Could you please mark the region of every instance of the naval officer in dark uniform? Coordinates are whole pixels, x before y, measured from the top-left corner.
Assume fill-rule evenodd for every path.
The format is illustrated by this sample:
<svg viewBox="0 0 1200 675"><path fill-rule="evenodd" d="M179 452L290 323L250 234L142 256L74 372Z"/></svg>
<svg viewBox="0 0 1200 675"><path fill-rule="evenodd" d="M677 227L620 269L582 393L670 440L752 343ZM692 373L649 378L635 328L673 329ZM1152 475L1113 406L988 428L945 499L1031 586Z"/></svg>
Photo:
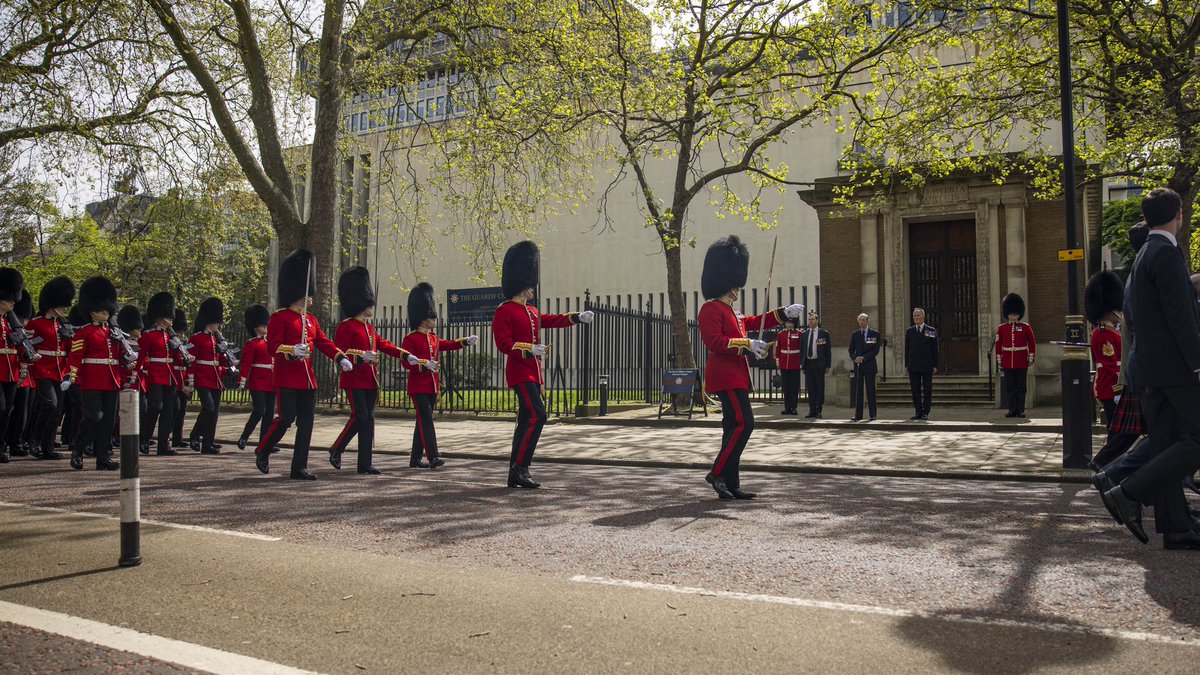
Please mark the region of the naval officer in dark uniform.
<svg viewBox="0 0 1200 675"><path fill-rule="evenodd" d="M905 367L909 377L912 396L915 413L911 420L927 420L931 408L932 378L937 372L938 356L938 333L937 329L925 323L925 311L920 308L914 308L912 316L914 324L907 329L905 337Z"/></svg>

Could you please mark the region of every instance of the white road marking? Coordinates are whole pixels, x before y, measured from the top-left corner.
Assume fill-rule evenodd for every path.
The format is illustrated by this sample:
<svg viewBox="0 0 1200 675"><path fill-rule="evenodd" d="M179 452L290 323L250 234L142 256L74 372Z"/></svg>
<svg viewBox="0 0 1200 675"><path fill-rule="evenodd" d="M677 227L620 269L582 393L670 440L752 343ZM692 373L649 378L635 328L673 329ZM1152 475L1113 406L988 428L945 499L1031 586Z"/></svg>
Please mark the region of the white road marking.
<svg viewBox="0 0 1200 675"><path fill-rule="evenodd" d="M217 674L242 675L246 673L263 673L287 675L311 672L259 659L186 642L154 635L57 612L0 601L0 620L106 647Z"/></svg>
<svg viewBox="0 0 1200 675"><path fill-rule="evenodd" d="M193 525L174 523L149 519L141 519L139 523L144 524L215 534L219 534L239 537L263 541L281 541L279 537L239 531L219 529ZM16 503L0 502L0 507L22 508L31 510L113 520L120 520L118 516L98 513Z"/></svg>
<svg viewBox="0 0 1200 675"><path fill-rule="evenodd" d="M916 618L966 623L992 627L1017 628L1067 634L1090 635L1147 642L1192 646L1200 646L1200 642L1190 639L1172 637L1158 634L1045 622L1031 622L1016 620L980 617L959 613L942 613L825 601L784 596L711 590L702 588L582 575L576 575L570 578L573 582L669 592L679 594L705 596L734 600L758 602L899 618Z"/></svg>

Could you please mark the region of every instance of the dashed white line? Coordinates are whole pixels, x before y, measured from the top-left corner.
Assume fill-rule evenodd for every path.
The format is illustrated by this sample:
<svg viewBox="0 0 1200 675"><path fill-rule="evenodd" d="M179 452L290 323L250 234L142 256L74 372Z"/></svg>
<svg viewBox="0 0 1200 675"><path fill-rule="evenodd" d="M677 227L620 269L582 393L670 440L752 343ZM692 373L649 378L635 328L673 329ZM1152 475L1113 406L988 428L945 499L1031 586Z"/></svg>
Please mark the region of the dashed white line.
<svg viewBox="0 0 1200 675"><path fill-rule="evenodd" d="M280 537L240 531L219 529L200 526L168 522L149 519L140 519L141 524L152 525L215 534L227 535L263 541L281 541ZM45 512L113 520L119 520L119 516L58 508L6 502L0 502L0 507L20 508Z"/></svg>

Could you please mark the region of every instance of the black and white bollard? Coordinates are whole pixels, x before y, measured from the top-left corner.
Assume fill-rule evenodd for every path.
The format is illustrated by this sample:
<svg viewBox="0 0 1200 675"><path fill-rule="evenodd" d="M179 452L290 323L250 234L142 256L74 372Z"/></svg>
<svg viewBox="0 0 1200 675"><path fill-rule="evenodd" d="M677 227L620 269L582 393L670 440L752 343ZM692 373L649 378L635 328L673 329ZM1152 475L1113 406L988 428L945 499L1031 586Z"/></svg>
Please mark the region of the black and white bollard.
<svg viewBox="0 0 1200 675"><path fill-rule="evenodd" d="M119 566L128 567L140 565L142 561L140 553L140 484L138 464L140 439L140 415L139 392L135 390L122 390L119 394L121 446L119 498L121 511L120 520L120 553Z"/></svg>
<svg viewBox="0 0 1200 675"><path fill-rule="evenodd" d="M606 416L608 412L609 384L609 379L608 375L599 375L599 416Z"/></svg>

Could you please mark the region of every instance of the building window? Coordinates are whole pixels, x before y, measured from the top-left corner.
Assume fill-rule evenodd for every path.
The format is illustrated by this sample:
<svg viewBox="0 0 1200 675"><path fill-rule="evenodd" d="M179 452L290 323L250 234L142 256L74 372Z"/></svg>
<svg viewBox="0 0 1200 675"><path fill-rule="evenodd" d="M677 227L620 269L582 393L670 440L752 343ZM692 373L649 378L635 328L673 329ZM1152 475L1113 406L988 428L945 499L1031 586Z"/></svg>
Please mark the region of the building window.
<svg viewBox="0 0 1200 675"><path fill-rule="evenodd" d="M367 119L368 116L366 112L359 113L359 118L358 127L360 131L366 131L368 122Z"/></svg>
<svg viewBox="0 0 1200 675"><path fill-rule="evenodd" d="M416 105L416 117L418 120L424 117L425 113L425 100L419 100Z"/></svg>
<svg viewBox="0 0 1200 675"><path fill-rule="evenodd" d="M445 101L445 97L439 96L436 101L435 115L440 116L444 116L445 106L444 108Z"/></svg>

